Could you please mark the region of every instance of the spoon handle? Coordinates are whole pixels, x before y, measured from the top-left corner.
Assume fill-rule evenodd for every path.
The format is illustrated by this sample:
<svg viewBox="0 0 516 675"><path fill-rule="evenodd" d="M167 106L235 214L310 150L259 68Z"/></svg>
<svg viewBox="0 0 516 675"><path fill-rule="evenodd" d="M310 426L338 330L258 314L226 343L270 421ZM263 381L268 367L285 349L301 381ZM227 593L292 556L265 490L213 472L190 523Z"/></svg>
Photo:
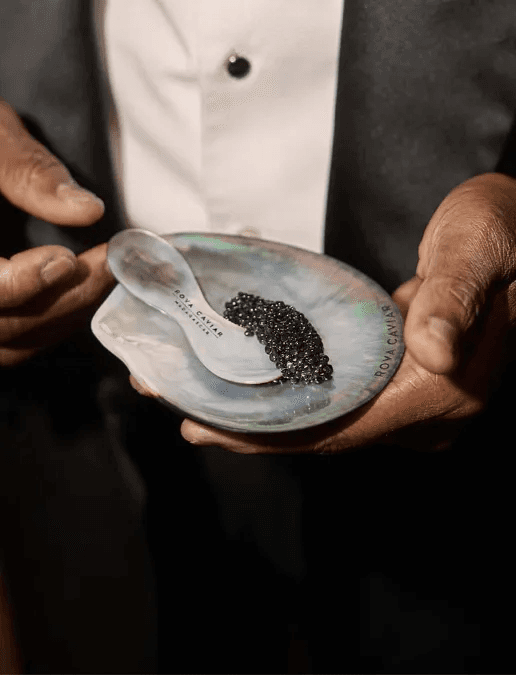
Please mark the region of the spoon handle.
<svg viewBox="0 0 516 675"><path fill-rule="evenodd" d="M182 328L192 348L202 363L215 374L230 381L242 383L258 383L269 382L279 377L279 372L256 340L251 340L244 335L245 330L219 315L208 304L189 265L178 251L161 237L144 230L129 229L119 233L110 240L108 251L108 263L116 279L133 295L148 305L177 321Z"/></svg>

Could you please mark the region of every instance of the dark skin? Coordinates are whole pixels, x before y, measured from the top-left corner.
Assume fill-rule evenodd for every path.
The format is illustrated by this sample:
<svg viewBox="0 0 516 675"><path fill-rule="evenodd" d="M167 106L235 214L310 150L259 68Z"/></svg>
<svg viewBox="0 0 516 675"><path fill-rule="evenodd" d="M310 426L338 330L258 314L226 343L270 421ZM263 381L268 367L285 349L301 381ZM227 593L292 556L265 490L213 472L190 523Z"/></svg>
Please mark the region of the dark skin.
<svg viewBox="0 0 516 675"><path fill-rule="evenodd" d="M188 419L182 422L182 435L196 445L216 445L238 453L339 452L379 443L402 445L418 449L445 449L467 421L482 411L506 363L513 358L513 327L516 317L516 180L501 174L483 174L461 184L444 199L427 226L419 250L419 262L414 276L392 295L405 317L406 353L395 376L376 398L353 413L320 427L298 433L259 435L237 434L208 427ZM10 260L0 259L0 365L7 366L23 362L36 352L66 337L88 316L115 283L106 265L106 244L76 256L62 246L44 246L19 253ZM13 110L0 100L0 190L9 201L29 213L58 225L88 226L103 216L103 205L97 198L73 183L66 168L26 132ZM46 262L65 259L60 272L52 281L45 280L40 271ZM144 395L155 395L131 376L131 383ZM71 199L61 198L58 185L66 185L60 191Z"/></svg>
<svg viewBox="0 0 516 675"><path fill-rule="evenodd" d="M443 201L428 224L419 248L419 262L414 277L397 289L393 296L405 319L404 333L406 350L398 371L382 392L370 402L356 411L327 424L297 433L250 435L223 431L186 419L181 428L183 436L193 444L207 446L216 445L237 453L333 453L379 444L394 444L419 450L442 450L449 446L468 420L482 412L505 366L514 357L513 328L516 318L516 180L500 174L485 174L471 179L454 189ZM153 395L148 389L139 385L141 393Z"/></svg>
<svg viewBox="0 0 516 675"><path fill-rule="evenodd" d="M64 339L85 321L113 285L114 280L106 265L107 244L103 244L76 256L64 246L42 246L18 253L10 259L0 257L0 366L13 366L23 362L40 350ZM24 211L56 225L83 227L92 224L101 218L104 212L104 204L97 197L74 183L67 169L45 148L28 134L15 112L6 102L0 99L0 192L13 204ZM42 270L50 263L54 263L54 267L48 267L49 274Z"/></svg>

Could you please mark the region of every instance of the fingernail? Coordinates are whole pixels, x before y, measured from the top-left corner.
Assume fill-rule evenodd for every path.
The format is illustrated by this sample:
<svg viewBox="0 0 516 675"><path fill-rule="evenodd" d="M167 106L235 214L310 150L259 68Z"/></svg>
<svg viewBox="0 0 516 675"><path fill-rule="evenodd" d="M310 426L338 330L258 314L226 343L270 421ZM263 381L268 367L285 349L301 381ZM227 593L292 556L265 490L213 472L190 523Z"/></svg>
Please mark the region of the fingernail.
<svg viewBox="0 0 516 675"><path fill-rule="evenodd" d="M207 446L216 445L219 439L218 435L213 432L212 430L206 429L200 426L196 426L194 430L188 429L186 435L181 429L181 433L186 441L194 445L200 445Z"/></svg>
<svg viewBox="0 0 516 675"><path fill-rule="evenodd" d="M149 397L159 397L159 394L148 387L145 384L141 383L131 374L129 378L131 386L140 394Z"/></svg>
<svg viewBox="0 0 516 675"><path fill-rule="evenodd" d="M46 264L41 270L40 275L47 284L51 284L59 279L68 275L71 271L75 269L75 260L68 257L63 256Z"/></svg>
<svg viewBox="0 0 516 675"><path fill-rule="evenodd" d="M130 377L130 381L131 385L135 391L141 395L143 395L145 392L140 382L133 377Z"/></svg>
<svg viewBox="0 0 516 675"><path fill-rule="evenodd" d="M59 198L68 203L79 206L89 203L97 203L104 206L103 201L93 193L81 187L74 183L63 183L57 187L57 194Z"/></svg>
<svg viewBox="0 0 516 675"><path fill-rule="evenodd" d="M454 343L457 333L456 327L446 320L438 317L431 316L428 320L427 324L429 332L440 340L450 343Z"/></svg>
<svg viewBox="0 0 516 675"><path fill-rule="evenodd" d="M182 433L183 438L189 443L196 445L200 443L200 441L196 435Z"/></svg>
<svg viewBox="0 0 516 675"><path fill-rule="evenodd" d="M188 432L190 433L185 434L182 430L181 433L184 439L188 442L194 445L202 444L203 440L203 432L199 432L199 430L195 430L194 433ZM205 431L204 434L205 436Z"/></svg>

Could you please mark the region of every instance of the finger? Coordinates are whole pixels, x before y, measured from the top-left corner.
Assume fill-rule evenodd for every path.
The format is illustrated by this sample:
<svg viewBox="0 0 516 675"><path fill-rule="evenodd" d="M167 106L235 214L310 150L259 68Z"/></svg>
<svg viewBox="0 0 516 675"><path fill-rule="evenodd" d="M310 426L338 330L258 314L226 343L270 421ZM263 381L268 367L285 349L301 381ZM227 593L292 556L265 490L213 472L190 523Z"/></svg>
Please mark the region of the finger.
<svg viewBox="0 0 516 675"><path fill-rule="evenodd" d="M405 330L405 338L407 347L422 366L431 372L439 374L452 373L460 363L463 338L481 312L485 302L485 291L481 285L458 277L446 277L442 275L430 278L422 283L408 314Z"/></svg>
<svg viewBox="0 0 516 675"><path fill-rule="evenodd" d="M131 374L129 377L130 384L138 393L144 396L154 398L159 396L159 394L151 389L146 385L140 382Z"/></svg>
<svg viewBox="0 0 516 675"><path fill-rule="evenodd" d="M22 210L38 218L60 225L89 225L100 219L104 211L104 204L98 197L76 184L65 166L50 152L30 135L12 108L4 101L0 99L0 192L13 204Z"/></svg>
<svg viewBox="0 0 516 675"><path fill-rule="evenodd" d="M16 345L10 345L17 348L36 348L40 339L42 347L59 340L84 320L94 307L98 306L115 283L114 279L106 264L107 244L102 244L77 256L77 265L75 271L61 283L41 293L22 306L2 311L0 323L0 341L6 348L12 341L17 341ZM55 332L55 339L51 338Z"/></svg>
<svg viewBox="0 0 516 675"><path fill-rule="evenodd" d="M50 316L57 319L76 311L85 310L97 305L106 294L115 285L115 280L107 264L107 255L108 243L103 243L77 256L77 267L73 275L63 283L63 289L51 289L47 292L50 299L58 298L58 302L53 302L53 307Z"/></svg>
<svg viewBox="0 0 516 675"><path fill-rule="evenodd" d="M405 354L398 370L391 381L380 394L357 410L347 414L329 423L298 432L274 434L242 434L218 429L186 419L182 422L181 431L184 438L192 444L204 446L218 446L230 451L243 454L290 453L335 453L367 447L377 444L400 444L407 447L432 450L445 444L461 427L463 420L470 418L482 410L483 401L472 394L468 395L461 387L446 377L428 373L409 354ZM441 423L446 415L446 426Z"/></svg>
<svg viewBox="0 0 516 675"><path fill-rule="evenodd" d="M381 438L395 427L392 414L385 415L386 405L377 407L370 411L373 404L369 404L357 412L347 415L333 423L298 432L286 434L243 434L219 429L188 419L184 420L181 427L181 433L186 440L194 445L207 446L216 446L233 452L247 454L281 453L296 452L329 452L361 447ZM392 296L405 318L412 300L421 284L421 279L414 277L398 288ZM364 424L361 419L365 414L366 410L369 411Z"/></svg>
<svg viewBox="0 0 516 675"><path fill-rule="evenodd" d="M268 434L245 434L218 429L197 422L186 418L182 423L180 431L184 439L195 445L206 446L217 446L232 452L243 454L276 454L313 453L331 451L328 447L328 439L335 437L341 429L341 419L314 428L291 432Z"/></svg>
<svg viewBox="0 0 516 675"><path fill-rule="evenodd" d="M412 278L400 286L392 295L393 300L396 303L402 314L403 319L405 320L410 306L422 282L418 277L412 277Z"/></svg>
<svg viewBox="0 0 516 675"><path fill-rule="evenodd" d="M342 429L347 426L348 430L346 442L341 437L337 442L342 446L338 449L348 449L357 445L363 445L368 432L356 430L353 426L353 422L356 417L361 417L360 413L342 418L342 426L337 429L335 425L324 425L315 430L310 430L288 435L283 434L253 435L237 433L218 429L187 419L182 422L181 432L185 440L195 445L208 446L217 446L230 451L249 454L253 453L284 452L305 452L328 451L332 435L339 436ZM397 289L392 297L400 309L402 315L406 317L409 305L421 284L421 279L414 277ZM392 428L392 424L383 428L381 424L386 424L388 418L380 411L377 418L373 420L374 436L380 436Z"/></svg>
<svg viewBox="0 0 516 675"><path fill-rule="evenodd" d="M405 336L407 347L422 366L434 373L450 373L459 366L465 337L483 313L495 289L513 279L516 272L516 207L516 181L500 175L487 175L468 181L450 194L436 211L427 228L420 247L420 258L417 271L422 283L410 307L406 321Z"/></svg>
<svg viewBox="0 0 516 675"><path fill-rule="evenodd" d="M0 257L0 308L16 307L23 304L51 285L67 277L76 269L77 263L75 255L68 249L62 246L42 246L25 251L15 255L9 260Z"/></svg>
<svg viewBox="0 0 516 675"><path fill-rule="evenodd" d="M195 445L206 446L217 446L234 452L245 451L244 449L247 444L243 434L235 434L231 432L226 432L201 424L189 419L185 419L182 423L180 428L181 434L185 440Z"/></svg>

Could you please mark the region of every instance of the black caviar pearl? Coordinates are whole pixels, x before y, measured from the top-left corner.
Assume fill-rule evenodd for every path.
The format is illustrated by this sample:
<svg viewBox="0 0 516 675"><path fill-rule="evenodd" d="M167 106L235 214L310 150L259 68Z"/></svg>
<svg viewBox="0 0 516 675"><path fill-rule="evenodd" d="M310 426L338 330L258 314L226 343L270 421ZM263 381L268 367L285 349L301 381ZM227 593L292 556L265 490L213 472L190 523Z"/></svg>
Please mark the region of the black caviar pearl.
<svg viewBox="0 0 516 675"><path fill-rule="evenodd" d="M332 369L329 365L329 359L324 353L323 343L315 329L304 315L282 301L271 301L240 290L235 297L225 303L224 317L240 326L244 327L246 336L255 335L282 374L276 382L307 383L320 383L331 378Z"/></svg>

